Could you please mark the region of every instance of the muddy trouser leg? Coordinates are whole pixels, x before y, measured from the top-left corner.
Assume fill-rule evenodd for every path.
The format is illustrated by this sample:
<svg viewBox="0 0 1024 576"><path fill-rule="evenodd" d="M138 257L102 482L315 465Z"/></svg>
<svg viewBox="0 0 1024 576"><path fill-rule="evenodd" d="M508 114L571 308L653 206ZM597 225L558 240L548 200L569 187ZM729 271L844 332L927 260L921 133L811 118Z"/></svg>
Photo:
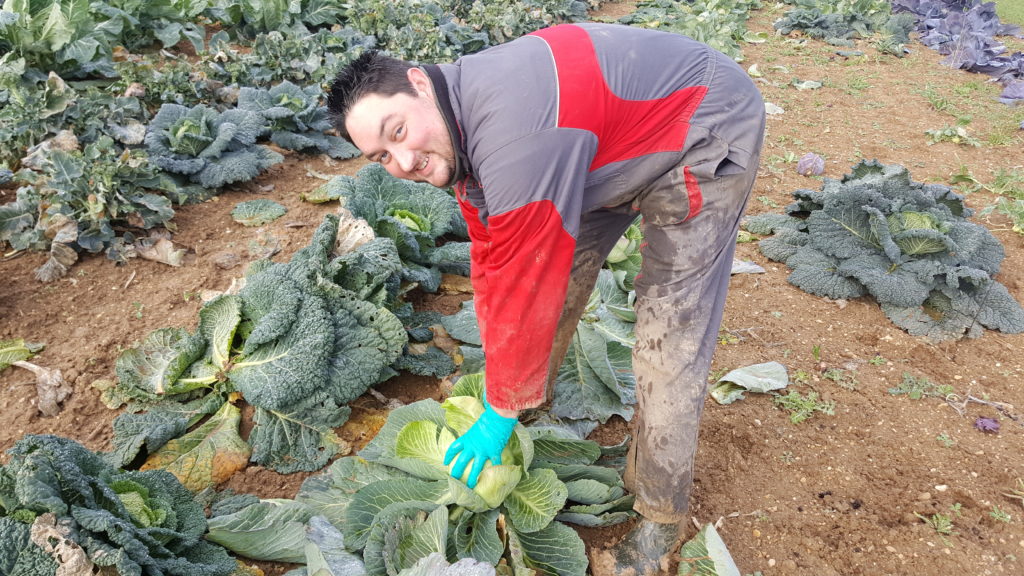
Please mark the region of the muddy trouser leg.
<svg viewBox="0 0 1024 576"><path fill-rule="evenodd" d="M575 333L577 325L595 285L598 273L608 254L638 214L627 209L622 211L600 210L584 214L581 221L565 303L556 332L549 364L548 384L546 389L548 404L553 399L554 384L557 373Z"/></svg>
<svg viewBox="0 0 1024 576"><path fill-rule="evenodd" d="M754 182L760 148L756 146L745 167L726 160L728 145L714 141L701 151L706 162L679 168L665 177L641 200L641 211L644 215L641 274L635 282L637 293L636 345L633 351L633 367L636 378L637 410L631 425L634 437L627 460L625 484L637 497L634 508L645 517L661 523L676 523L684 519L689 507L699 424L707 389L707 378L724 309L739 222ZM686 198L686 189L698 185L703 204L695 216L678 223L664 217L665 207Z"/></svg>

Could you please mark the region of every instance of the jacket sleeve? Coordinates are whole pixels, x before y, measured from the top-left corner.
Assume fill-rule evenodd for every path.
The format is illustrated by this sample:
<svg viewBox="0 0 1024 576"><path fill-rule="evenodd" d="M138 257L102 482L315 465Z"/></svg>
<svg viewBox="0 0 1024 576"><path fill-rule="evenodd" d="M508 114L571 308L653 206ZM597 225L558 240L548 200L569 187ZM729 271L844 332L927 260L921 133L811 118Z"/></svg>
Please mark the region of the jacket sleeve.
<svg viewBox="0 0 1024 576"><path fill-rule="evenodd" d="M538 406L544 401L550 355L556 329L563 308L574 255L587 167L593 155L593 139L577 131L565 132L551 130L512 143L481 164L479 172L488 214L485 224L468 201L460 200L471 234L471 272L476 298L476 306L486 358L487 401L497 408L518 410Z"/></svg>

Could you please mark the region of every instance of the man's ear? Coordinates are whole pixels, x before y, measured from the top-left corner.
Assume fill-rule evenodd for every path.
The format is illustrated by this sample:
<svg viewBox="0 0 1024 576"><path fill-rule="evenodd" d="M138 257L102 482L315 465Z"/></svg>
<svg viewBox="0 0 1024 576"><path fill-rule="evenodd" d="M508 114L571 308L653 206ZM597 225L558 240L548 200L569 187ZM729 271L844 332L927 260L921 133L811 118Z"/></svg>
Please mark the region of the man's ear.
<svg viewBox="0 0 1024 576"><path fill-rule="evenodd" d="M415 91L421 96L433 94L430 79L423 70L417 67L410 67L407 72L407 76Z"/></svg>

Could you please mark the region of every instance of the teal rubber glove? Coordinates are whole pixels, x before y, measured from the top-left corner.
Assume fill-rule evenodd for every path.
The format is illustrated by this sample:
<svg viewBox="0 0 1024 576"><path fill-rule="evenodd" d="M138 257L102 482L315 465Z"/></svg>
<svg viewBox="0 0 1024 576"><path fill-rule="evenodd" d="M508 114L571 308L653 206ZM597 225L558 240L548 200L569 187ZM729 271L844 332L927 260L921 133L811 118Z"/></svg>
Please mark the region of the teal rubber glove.
<svg viewBox="0 0 1024 576"><path fill-rule="evenodd" d="M509 440L517 422L518 418L507 418L500 415L485 401L485 410L468 431L453 442L446 452L443 465L448 466L455 458L455 465L451 472L451 476L458 479L462 477L468 465L472 461L467 486L472 489L476 486L479 475L488 459L495 465L501 465L501 454Z"/></svg>

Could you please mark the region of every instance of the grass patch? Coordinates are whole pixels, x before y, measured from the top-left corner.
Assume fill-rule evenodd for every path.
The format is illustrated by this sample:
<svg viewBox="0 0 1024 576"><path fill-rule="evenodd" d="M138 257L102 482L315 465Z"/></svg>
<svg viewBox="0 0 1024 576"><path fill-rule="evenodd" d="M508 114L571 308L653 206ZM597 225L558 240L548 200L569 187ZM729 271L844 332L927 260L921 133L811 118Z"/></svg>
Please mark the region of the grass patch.
<svg viewBox="0 0 1024 576"><path fill-rule="evenodd" d="M1008 169L999 169L993 172L991 183L985 183L973 176L964 164L957 173L953 174L950 182L968 193L972 193L983 190L1001 196L994 204L983 208L979 215L986 216L994 211L1005 216L1011 220L1011 229L1018 234L1024 234L1024 171L1019 167Z"/></svg>
<svg viewBox="0 0 1024 576"><path fill-rule="evenodd" d="M1002 23L1014 24L1024 26L1024 3L1008 0L1004 0L996 3L996 11Z"/></svg>
<svg viewBox="0 0 1024 576"><path fill-rule="evenodd" d="M1024 169L1016 168L1010 169L997 169L993 174L993 182L988 188L994 193L1012 198L1018 200L1024 200Z"/></svg>
<svg viewBox="0 0 1024 576"><path fill-rule="evenodd" d="M961 165L959 171L951 176L950 184L961 187L967 193L973 193L983 190L998 195L1018 200L1024 200L1024 168L1018 167L1007 169L1000 168L992 172L991 182L987 183L980 180L972 174L966 165Z"/></svg>
<svg viewBox="0 0 1024 576"><path fill-rule="evenodd" d="M1012 520L1012 515L1005 511L1000 509L997 505L993 505L991 510L989 514L992 518L998 521L1005 523L1010 523Z"/></svg>
<svg viewBox="0 0 1024 576"><path fill-rule="evenodd" d="M917 400L927 397L933 397L944 398L955 391L951 385L942 385L936 384L923 377L919 379L910 374L905 372L903 375L903 379L899 386L889 389L888 392L893 395L906 395L911 399Z"/></svg>
<svg viewBox="0 0 1024 576"><path fill-rule="evenodd" d="M1024 235L1024 200L1013 200L1005 198L1000 198L994 207L995 211L1005 216L1011 220L1011 228L1013 232Z"/></svg>
<svg viewBox="0 0 1024 576"><path fill-rule="evenodd" d="M952 545L946 537L957 534L953 521L953 519L961 517L961 503L956 503L950 507L950 514L938 513L926 516L916 513L914 514L923 521L940 536L944 544L948 546Z"/></svg>
<svg viewBox="0 0 1024 576"><path fill-rule="evenodd" d="M928 102L935 111L954 114L952 101L947 97L939 92L934 85L928 84L925 88L919 92Z"/></svg>
<svg viewBox="0 0 1024 576"><path fill-rule="evenodd" d="M982 91L982 82L975 80L969 80L962 84L953 86L953 92L962 97L967 98L975 96L978 92Z"/></svg>
<svg viewBox="0 0 1024 576"><path fill-rule="evenodd" d="M847 373L843 370L838 368L828 368L823 374L823 378L832 381L841 387L850 390L855 390L858 384L855 373Z"/></svg>
<svg viewBox="0 0 1024 576"><path fill-rule="evenodd" d="M936 436L936 440L940 442L945 448L950 448L956 445L956 440L951 437L947 432L943 432Z"/></svg>
<svg viewBox="0 0 1024 576"><path fill-rule="evenodd" d="M816 392L812 391L808 392L806 396L797 391L790 391L787 395L774 394L773 404L790 413L789 418L792 423L798 424L810 418L817 412L834 416L835 402L831 401L826 402L821 400Z"/></svg>
<svg viewBox="0 0 1024 576"><path fill-rule="evenodd" d="M865 76L857 75L852 75L847 81L846 92L851 95L858 95L872 86L869 81Z"/></svg>

